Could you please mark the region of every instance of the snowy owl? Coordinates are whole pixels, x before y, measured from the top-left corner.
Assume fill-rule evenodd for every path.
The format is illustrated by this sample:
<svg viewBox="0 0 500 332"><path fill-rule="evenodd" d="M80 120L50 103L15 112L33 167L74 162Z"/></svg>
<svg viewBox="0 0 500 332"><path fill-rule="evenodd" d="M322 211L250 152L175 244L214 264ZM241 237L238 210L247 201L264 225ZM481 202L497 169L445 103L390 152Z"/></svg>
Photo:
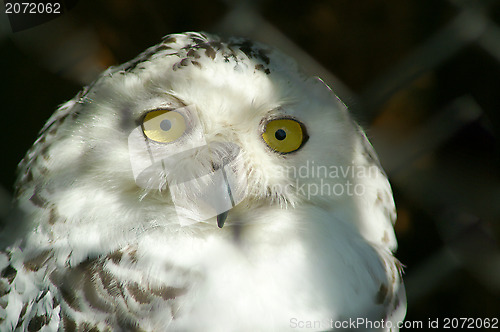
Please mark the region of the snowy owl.
<svg viewBox="0 0 500 332"><path fill-rule="evenodd" d="M57 110L42 129L40 135L19 166L15 205L18 216L3 233L4 248L0 256L0 331L322 331L353 327L362 330L396 330L407 309L399 262L392 256L397 246L393 228L396 216L390 185L364 132L351 118L345 106L319 78L306 76L292 59L269 47L241 38L224 39L204 33L171 34L130 62L106 70L98 79Z"/></svg>

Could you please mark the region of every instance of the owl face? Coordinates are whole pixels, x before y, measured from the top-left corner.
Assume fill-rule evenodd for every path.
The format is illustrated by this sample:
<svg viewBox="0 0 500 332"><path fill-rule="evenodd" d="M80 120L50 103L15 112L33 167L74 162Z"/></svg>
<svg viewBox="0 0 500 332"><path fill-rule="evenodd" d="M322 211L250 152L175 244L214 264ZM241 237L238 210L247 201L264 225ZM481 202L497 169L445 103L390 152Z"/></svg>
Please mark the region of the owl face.
<svg viewBox="0 0 500 332"><path fill-rule="evenodd" d="M34 168L43 163L51 164L46 172L35 180L35 188L79 188L79 199L60 189L50 194L66 218L76 223L119 215L134 216L155 215L155 224L179 224L183 226L198 223L222 227L226 219L245 220L245 213L264 207L282 208L315 205L330 208L333 201L346 208L354 205L344 193L346 181L358 182L354 173L345 172L345 176L315 175L314 168L347 167L355 163L360 147L359 135L344 106L326 85L317 78L309 78L300 71L294 61L277 51L242 39L232 39L226 42L204 34L191 33L170 36L129 63L107 70L96 82L59 110L48 123L43 133L46 159L28 166ZM95 211L95 200L109 201L110 206L120 206L116 211ZM317 190L327 188L328 194L319 194ZM307 174L299 170L308 169Z"/></svg>

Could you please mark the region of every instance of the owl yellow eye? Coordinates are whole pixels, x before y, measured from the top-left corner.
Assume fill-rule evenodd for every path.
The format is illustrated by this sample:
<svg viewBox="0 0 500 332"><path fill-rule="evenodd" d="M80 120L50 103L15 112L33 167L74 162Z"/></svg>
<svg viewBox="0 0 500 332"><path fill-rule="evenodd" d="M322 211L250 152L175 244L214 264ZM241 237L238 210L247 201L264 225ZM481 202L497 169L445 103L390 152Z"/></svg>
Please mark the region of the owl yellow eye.
<svg viewBox="0 0 500 332"><path fill-rule="evenodd" d="M276 119L268 122L262 135L263 139L269 147L277 152L285 154L295 151L300 148L307 139L307 135L303 126L300 122L292 119Z"/></svg>
<svg viewBox="0 0 500 332"><path fill-rule="evenodd" d="M186 129L186 124L185 119L179 112L168 110L154 110L156 111L151 111L146 114L142 123L143 131L146 137L154 141L162 143L169 143L181 137Z"/></svg>

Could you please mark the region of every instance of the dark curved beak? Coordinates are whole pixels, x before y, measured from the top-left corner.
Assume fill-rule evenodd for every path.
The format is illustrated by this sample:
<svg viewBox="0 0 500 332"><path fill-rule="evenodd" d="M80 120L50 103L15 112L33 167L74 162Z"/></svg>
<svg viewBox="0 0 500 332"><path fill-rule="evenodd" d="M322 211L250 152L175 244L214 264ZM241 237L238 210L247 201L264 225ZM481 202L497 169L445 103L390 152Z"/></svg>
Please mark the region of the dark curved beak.
<svg viewBox="0 0 500 332"><path fill-rule="evenodd" d="M218 215L217 216L217 224L219 228L221 228L223 227L229 211L226 211Z"/></svg>

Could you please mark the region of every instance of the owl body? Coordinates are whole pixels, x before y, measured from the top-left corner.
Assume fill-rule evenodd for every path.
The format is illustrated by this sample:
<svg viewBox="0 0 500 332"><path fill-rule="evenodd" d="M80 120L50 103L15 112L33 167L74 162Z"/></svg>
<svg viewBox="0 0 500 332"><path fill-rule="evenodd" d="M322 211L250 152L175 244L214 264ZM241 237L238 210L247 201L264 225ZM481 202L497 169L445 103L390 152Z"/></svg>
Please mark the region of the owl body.
<svg viewBox="0 0 500 332"><path fill-rule="evenodd" d="M0 330L56 330L249 331L331 330L336 322L360 317L372 321L404 319L405 301L399 266L392 252L397 248L393 230L395 212L390 186L365 135L332 91L318 79L305 76L290 58L271 48L242 39L222 40L218 37L197 33L171 35L130 62L107 70L101 77L56 111L19 167L16 204L23 217L16 225L17 233L0 258L2 298Z"/></svg>

